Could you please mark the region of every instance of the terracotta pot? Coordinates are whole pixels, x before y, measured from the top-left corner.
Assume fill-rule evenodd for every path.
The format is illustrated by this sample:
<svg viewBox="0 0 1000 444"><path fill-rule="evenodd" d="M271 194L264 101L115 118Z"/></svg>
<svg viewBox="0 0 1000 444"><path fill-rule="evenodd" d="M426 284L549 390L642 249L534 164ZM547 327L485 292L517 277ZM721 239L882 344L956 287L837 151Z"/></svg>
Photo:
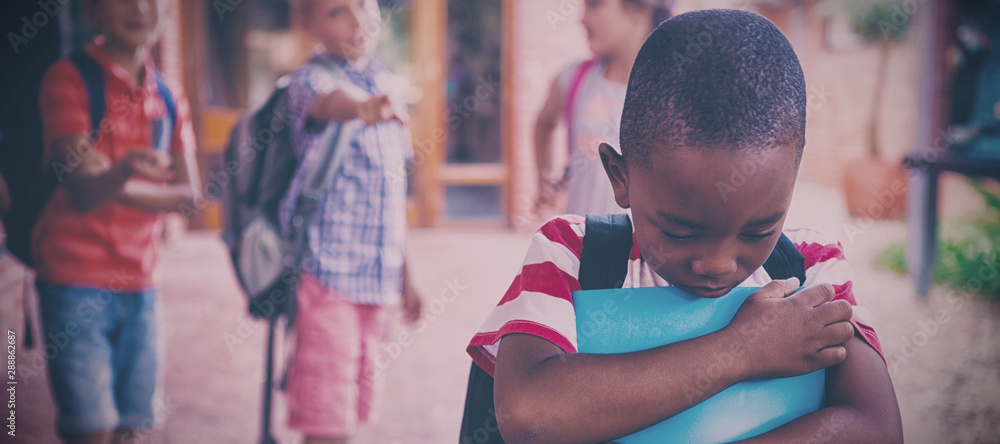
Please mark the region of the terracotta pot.
<svg viewBox="0 0 1000 444"><path fill-rule="evenodd" d="M901 219L905 212L906 196L908 185L907 177L904 167L899 163L890 163L877 158L868 158L851 160L845 167L842 185L849 214L855 218L886 219Z"/></svg>

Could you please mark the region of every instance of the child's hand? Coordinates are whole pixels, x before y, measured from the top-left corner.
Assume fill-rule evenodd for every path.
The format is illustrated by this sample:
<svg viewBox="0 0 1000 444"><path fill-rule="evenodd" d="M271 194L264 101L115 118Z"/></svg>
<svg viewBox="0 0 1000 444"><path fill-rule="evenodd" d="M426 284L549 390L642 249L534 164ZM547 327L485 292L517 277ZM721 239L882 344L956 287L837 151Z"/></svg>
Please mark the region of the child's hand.
<svg viewBox="0 0 1000 444"><path fill-rule="evenodd" d="M799 284L797 278L773 281L750 296L739 309L729 327L737 340L741 342L746 355L750 378L763 377L773 378L799 375L841 363L846 357L846 350L843 344L854 336L853 326L848 322L852 314L852 309L849 303L843 300L828 302L836 295L829 283L806 288L793 295Z"/></svg>
<svg viewBox="0 0 1000 444"><path fill-rule="evenodd" d="M357 111L358 117L368 126L374 125L375 123L395 120L405 125L409 123L409 116L404 108L396 104L386 95L377 95L359 103Z"/></svg>
<svg viewBox="0 0 1000 444"><path fill-rule="evenodd" d="M538 192L535 203L536 212L554 205L555 199L560 191L561 187L560 181L555 181L544 177L540 177L539 180Z"/></svg>
<svg viewBox="0 0 1000 444"><path fill-rule="evenodd" d="M412 323L417 321L420 317L422 313L422 298L411 285L405 285L402 294L402 301L404 316L407 322Z"/></svg>
<svg viewBox="0 0 1000 444"><path fill-rule="evenodd" d="M130 175L153 181L160 181L170 179L172 174L170 157L163 153L147 148L138 148L129 152L123 157L118 162Z"/></svg>

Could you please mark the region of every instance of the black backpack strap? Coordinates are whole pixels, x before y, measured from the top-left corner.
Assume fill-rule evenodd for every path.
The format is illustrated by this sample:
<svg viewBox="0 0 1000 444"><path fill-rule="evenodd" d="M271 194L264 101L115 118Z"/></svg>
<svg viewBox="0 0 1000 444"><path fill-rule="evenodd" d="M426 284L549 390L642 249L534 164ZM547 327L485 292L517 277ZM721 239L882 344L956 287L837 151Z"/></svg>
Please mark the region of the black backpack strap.
<svg viewBox="0 0 1000 444"><path fill-rule="evenodd" d="M787 279L793 277L798 277L801 286L805 281L805 272L804 257L795 245L785 234L781 234L777 243L771 254L763 265L764 269L772 279Z"/></svg>
<svg viewBox="0 0 1000 444"><path fill-rule="evenodd" d="M583 290L618 288L622 287L627 271L629 254L632 248L632 227L631 222L627 214L602 214L600 215L587 215L579 273L579 282Z"/></svg>
<svg viewBox="0 0 1000 444"><path fill-rule="evenodd" d="M627 272L628 258L632 245L632 229L630 220L626 214L587 215L579 277L583 290L621 287ZM468 443L503 444L504 440L499 432L493 396L494 379L474 362L471 366L459 439L460 444Z"/></svg>
<svg viewBox="0 0 1000 444"><path fill-rule="evenodd" d="M75 50L68 57L80 73L88 93L88 106L92 124L92 130L96 131L100 128L100 124L105 114L106 108L103 73L102 69L96 60L82 50Z"/></svg>
<svg viewBox="0 0 1000 444"><path fill-rule="evenodd" d="M505 444L504 440L500 433L495 409L494 396L494 378L490 375L477 364L472 362L467 387L467 391L462 421L459 434L459 443Z"/></svg>
<svg viewBox="0 0 1000 444"><path fill-rule="evenodd" d="M90 128L94 131L99 130L101 121L104 117L106 110L106 101L103 74L103 70L97 61L83 50L77 50L70 53L68 57L80 73L88 94L88 106L92 124ZM158 91L167 109L167 115L170 121L160 124L160 128L154 131L153 144L158 151L168 152L172 133L177 123L177 112L176 103L160 72L154 72L153 76Z"/></svg>

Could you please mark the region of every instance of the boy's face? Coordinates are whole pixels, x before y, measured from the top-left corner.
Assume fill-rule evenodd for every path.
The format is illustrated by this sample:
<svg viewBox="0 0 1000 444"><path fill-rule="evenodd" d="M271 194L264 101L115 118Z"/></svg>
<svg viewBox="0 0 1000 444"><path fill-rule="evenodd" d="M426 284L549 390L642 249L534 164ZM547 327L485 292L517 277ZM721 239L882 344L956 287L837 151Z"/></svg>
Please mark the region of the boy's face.
<svg viewBox="0 0 1000 444"><path fill-rule="evenodd" d="M376 48L381 30L381 18L376 0L314 0L304 21L307 30L332 54L349 61L355 61L371 55Z"/></svg>
<svg viewBox="0 0 1000 444"><path fill-rule="evenodd" d="M648 162L633 166L625 172L623 160L608 145L602 145L601 151L619 206L631 208L637 246L654 271L671 284L698 296L712 298L722 296L747 278L764 263L778 240L792 196L797 169L796 150L790 147L779 147L756 153L734 153L724 149L702 149L676 148L665 154L652 154Z"/></svg>
<svg viewBox="0 0 1000 444"><path fill-rule="evenodd" d="M110 43L127 48L134 49L148 46L154 43L158 35L160 18L164 11L167 0L93 0L85 3L87 17L100 31Z"/></svg>

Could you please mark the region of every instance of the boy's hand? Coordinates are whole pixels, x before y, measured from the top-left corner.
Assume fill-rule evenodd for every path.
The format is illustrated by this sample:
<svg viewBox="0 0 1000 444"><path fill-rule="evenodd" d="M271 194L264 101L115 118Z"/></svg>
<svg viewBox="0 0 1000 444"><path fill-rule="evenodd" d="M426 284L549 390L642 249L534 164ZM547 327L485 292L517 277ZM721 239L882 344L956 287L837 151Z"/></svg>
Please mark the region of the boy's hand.
<svg viewBox="0 0 1000 444"><path fill-rule="evenodd" d="M170 156L148 148L138 148L129 152L117 162L129 173L129 175L153 181L160 181L169 179L172 175Z"/></svg>
<svg viewBox="0 0 1000 444"><path fill-rule="evenodd" d="M538 194L535 202L536 210L546 209L553 206L556 197L560 190L560 181L553 180L545 177L540 177L539 179Z"/></svg>
<svg viewBox="0 0 1000 444"><path fill-rule="evenodd" d="M368 126L374 125L375 123L395 120L405 125L409 123L409 117L406 111L402 107L397 105L386 95L377 95L359 103L357 107L357 115Z"/></svg>
<svg viewBox="0 0 1000 444"><path fill-rule="evenodd" d="M405 285L402 292L402 300L404 316L407 322L412 323L419 319L422 313L422 298L411 285Z"/></svg>
<svg viewBox="0 0 1000 444"><path fill-rule="evenodd" d="M758 290L745 301L734 317L729 327L747 355L749 378L766 377L773 378L799 375L841 363L846 357L846 350L843 344L854 336L853 326L848 322L852 314L852 308L848 302L843 300L828 302L836 295L829 283L806 288L793 295L799 284L796 278L786 280L775 280Z"/></svg>

